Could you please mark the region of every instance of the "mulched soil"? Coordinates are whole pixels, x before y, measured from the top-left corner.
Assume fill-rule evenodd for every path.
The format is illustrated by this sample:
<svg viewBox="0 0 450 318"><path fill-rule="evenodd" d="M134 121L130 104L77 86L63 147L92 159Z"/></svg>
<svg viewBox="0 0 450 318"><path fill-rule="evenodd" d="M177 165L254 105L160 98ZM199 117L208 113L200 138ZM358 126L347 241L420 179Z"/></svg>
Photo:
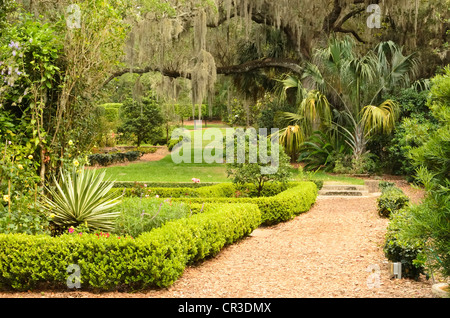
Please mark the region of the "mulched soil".
<svg viewBox="0 0 450 318"><path fill-rule="evenodd" d="M383 243L388 221L376 214L376 197L348 198L320 198L308 213L303 214L288 222L269 227L262 227L256 230L248 237L226 248L214 258L207 260L196 266L187 267L181 278L170 288L132 293L115 292L93 293L82 291L38 291L18 293L0 293L0 297L99 298L260 298L432 298L431 281L422 277L417 281L406 279L391 279L388 272L388 264L383 253ZM413 202L420 202L423 196L423 190L412 188L405 182L400 179L394 180L411 198Z"/></svg>

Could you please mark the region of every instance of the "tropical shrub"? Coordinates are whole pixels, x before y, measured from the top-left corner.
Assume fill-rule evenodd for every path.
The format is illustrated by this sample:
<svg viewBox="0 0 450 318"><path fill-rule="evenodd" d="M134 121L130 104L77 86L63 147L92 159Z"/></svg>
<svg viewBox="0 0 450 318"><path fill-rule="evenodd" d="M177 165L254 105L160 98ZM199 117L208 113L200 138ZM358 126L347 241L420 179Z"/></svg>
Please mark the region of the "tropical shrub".
<svg viewBox="0 0 450 318"><path fill-rule="evenodd" d="M438 127L434 121L418 117L409 118L408 117L403 119L399 125L397 126L392 139L388 144L386 148L388 154L386 160L386 165L393 173L398 175L413 176L416 171L409 153L413 149L421 146L428 140L430 132L434 131Z"/></svg>
<svg viewBox="0 0 450 318"><path fill-rule="evenodd" d="M329 171L333 170L335 164L336 156L339 154L343 154L344 150L342 146L339 150L335 149L334 144L326 134L320 131L315 131L312 136L309 137L308 140L302 143L300 149L300 155L298 159L299 162L305 162L304 170L315 170L322 169L325 171Z"/></svg>
<svg viewBox="0 0 450 318"><path fill-rule="evenodd" d="M46 188L50 197L44 196L43 201L43 206L52 219L52 223L59 227L66 228L71 226L75 227L81 224L85 224L88 227L93 230L111 231L114 227L114 222L119 214L115 208L115 206L120 203L118 195L110 192L115 183L104 180L106 171L98 173L94 170L80 169L73 168L71 172L65 173L61 173L61 184L54 177L55 187Z"/></svg>
<svg viewBox="0 0 450 318"><path fill-rule="evenodd" d="M424 242L426 248L422 255L426 261L426 266L432 271L437 271L445 278L450 278L450 240L449 236L450 230L450 119L450 66L447 66L442 74L436 75L431 81L430 97L428 104L434 117L438 122L438 128L431 132L428 139L422 146L415 148L410 151L412 162L416 170L417 181L424 185L427 195L422 204L409 210L410 222L401 229L400 233L403 240Z"/></svg>
<svg viewBox="0 0 450 318"><path fill-rule="evenodd" d="M409 86L416 73L418 62L413 55L403 55L402 48L391 41L381 42L372 50L362 56L356 52L353 39L349 37L341 39L330 37L327 47L315 49L313 63L306 63L303 74L297 78L290 76L283 80L284 90L296 90L296 101L299 107L297 113L284 113L285 118L290 120L290 125L299 125L297 141L311 136L313 131L318 129L326 133L331 129L337 131L339 139L350 147L352 156L358 161L367 151L367 144L375 135L388 134L392 132L399 114L398 103L391 99L384 99L383 95L392 94L397 90ZM325 148L321 156L327 158L330 151Z"/></svg>
<svg viewBox="0 0 450 318"><path fill-rule="evenodd" d="M369 142L367 147L371 152L380 158L380 165L383 170L390 174L403 175L414 175L408 155L409 148L421 145L426 138L429 130L431 131L436 124L427 105L427 98L429 93L427 85L424 88L418 89L412 87L401 91L397 94L389 97L398 103L399 107L399 117L395 128L392 134L388 135L379 135L373 136Z"/></svg>
<svg viewBox="0 0 450 318"><path fill-rule="evenodd" d="M372 154L367 152L356 158L356 157L346 154L339 154L335 155L333 159L334 165L333 172L341 174L370 174L375 173L379 171L379 167L377 163L376 157Z"/></svg>

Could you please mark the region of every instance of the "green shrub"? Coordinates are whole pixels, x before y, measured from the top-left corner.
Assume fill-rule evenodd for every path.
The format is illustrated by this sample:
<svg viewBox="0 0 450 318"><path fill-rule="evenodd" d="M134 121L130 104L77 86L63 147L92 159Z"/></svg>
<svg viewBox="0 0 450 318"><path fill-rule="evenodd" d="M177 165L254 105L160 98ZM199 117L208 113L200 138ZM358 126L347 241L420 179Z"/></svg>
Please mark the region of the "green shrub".
<svg viewBox="0 0 450 318"><path fill-rule="evenodd" d="M152 154L156 152L157 152L158 148L152 147L144 147L140 146L142 147L137 147L132 151L138 151L142 154L140 155L148 154Z"/></svg>
<svg viewBox="0 0 450 318"><path fill-rule="evenodd" d="M208 207L203 213L194 214L190 217L167 222L164 226L142 234L136 238L129 238L88 234L66 234L59 237L53 237L41 235L33 236L18 234L0 234L0 285L2 289L11 288L21 290L33 289L43 283L55 286L64 286L68 277L67 268L69 264L80 265L81 287L108 290L120 287L132 289L155 287L167 287L174 283L182 274L186 266L215 255L225 246L245 237L258 227L261 221L261 215L257 206L250 204L228 204Z"/></svg>
<svg viewBox="0 0 450 318"><path fill-rule="evenodd" d="M288 189L273 197L267 197L253 198L252 200L257 204L261 211L262 215L262 223L266 225L271 225L290 220L296 216L309 210L316 199L317 195L317 186L312 182L305 182L296 187Z"/></svg>
<svg viewBox="0 0 450 318"><path fill-rule="evenodd" d="M408 222L403 224L405 226L400 229L399 237L402 241L409 242L423 242L424 246L420 257L430 273L438 273L441 278L448 279L450 276L450 241L449 237L450 229L450 189L449 184L447 186L430 192L420 205L411 206L408 210Z"/></svg>
<svg viewBox="0 0 450 318"><path fill-rule="evenodd" d="M424 269L423 264L420 260L420 256L423 251L423 244L419 241L403 240L400 235L401 229L409 224L410 220L408 209L405 209L396 211L390 215L390 221L385 238L384 251L386 258L392 262L400 262L402 265L402 277L407 278L419 279L420 274L424 273Z"/></svg>
<svg viewBox="0 0 450 318"><path fill-rule="evenodd" d="M169 140L168 145L168 150L171 151L172 151L175 146L179 144L182 145L182 143L186 142L190 142L190 137L186 136L180 136L179 139L173 139Z"/></svg>
<svg viewBox="0 0 450 318"><path fill-rule="evenodd" d="M380 181L379 184L379 190L380 188L381 192L385 191L383 190L389 187L394 187L397 185L393 182L385 181Z"/></svg>
<svg viewBox="0 0 450 318"><path fill-rule="evenodd" d="M383 189L381 195L377 200L378 210L379 215L383 217L389 217L390 214L401 209L405 207L409 204L409 197L405 195L401 189L394 186L388 186Z"/></svg>
<svg viewBox="0 0 450 318"><path fill-rule="evenodd" d="M137 151L130 151L123 153L116 153L102 154L96 153L98 154L92 154L87 157L91 165L107 166L112 164L126 162L126 161L131 162L138 160L143 154L141 151L135 150Z"/></svg>

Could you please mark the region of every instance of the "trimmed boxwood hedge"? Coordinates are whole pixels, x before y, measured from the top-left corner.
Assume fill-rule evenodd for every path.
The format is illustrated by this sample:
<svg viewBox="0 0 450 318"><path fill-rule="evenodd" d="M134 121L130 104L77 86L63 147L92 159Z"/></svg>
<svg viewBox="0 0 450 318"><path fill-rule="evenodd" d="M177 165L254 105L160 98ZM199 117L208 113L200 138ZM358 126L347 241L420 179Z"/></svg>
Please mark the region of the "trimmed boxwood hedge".
<svg viewBox="0 0 450 318"><path fill-rule="evenodd" d="M202 213L193 213L191 217L169 222L160 228L144 233L136 238L103 237L92 234L68 234L58 237L53 237L41 235L35 236L20 234L0 234L0 287L24 290L34 288L42 284L64 287L69 276L67 269L71 263L80 266L81 288L108 290L123 287L134 289L153 287L167 287L174 283L182 274L186 266L217 254L223 247L248 235L261 224L261 213L256 204L240 204L212 205L202 208Z"/></svg>
<svg viewBox="0 0 450 318"><path fill-rule="evenodd" d="M143 197L149 196L153 197L158 196L164 198L204 198L239 197L256 197L258 192L255 184L236 185L232 183L220 183L218 184L197 188L183 187L176 187L172 188L168 187L162 187L140 186L120 188L116 187L110 191L116 191L123 194L126 197L132 196ZM289 182L287 183L269 183L265 185L261 193L262 197L274 196L288 189L304 184L304 182Z"/></svg>
<svg viewBox="0 0 450 318"><path fill-rule="evenodd" d="M139 188L137 189L144 188L200 188L213 186L223 183L205 182L198 183L188 182L180 182L176 183L172 182L144 182L138 181L140 182L132 181L115 181L115 188L121 189L126 188ZM323 187L323 180L306 180L309 181L314 182L317 186L319 190ZM263 188L263 193L268 189L273 187L277 183L270 183L265 185L265 191ZM298 182L289 182L288 185L293 185L298 184ZM251 185L246 185L247 188L249 186L255 188L255 194L256 192L256 187Z"/></svg>
<svg viewBox="0 0 450 318"><path fill-rule="evenodd" d="M136 238L120 238L116 236L103 237L92 234L68 234L58 237L40 235L36 236L21 234L0 234L0 288L10 288L20 290L32 289L41 285L64 287L69 274L66 270L71 263L80 266L81 282L82 288L106 290L121 288L134 290L151 287L167 287L174 283L182 274L186 266L215 255L225 246L245 237L262 224L270 225L289 220L301 213L308 211L316 199L318 188L314 182L289 183L286 190L273 196L254 198L247 197L235 198L228 196L236 189L230 184L223 184L208 188L202 188L197 194L205 197L172 199L183 200L189 204L192 212L190 217L168 222L161 227L142 234ZM274 193L281 190L273 188Z"/></svg>
<svg viewBox="0 0 450 318"><path fill-rule="evenodd" d="M115 188L143 188L145 184L145 186L149 188L197 188L216 185L220 183L209 183L201 182L203 183L183 182L178 183L174 182L146 182L124 181L115 181Z"/></svg>
<svg viewBox="0 0 450 318"><path fill-rule="evenodd" d="M311 206L316 200L318 191L315 183L311 182L298 182L292 187L272 197L246 198L220 197L183 198L174 198L173 201L181 201L192 204L205 204L205 206L217 203L252 203L258 205L259 208L262 214L262 225L271 225L290 220L291 219L300 214L309 210Z"/></svg>

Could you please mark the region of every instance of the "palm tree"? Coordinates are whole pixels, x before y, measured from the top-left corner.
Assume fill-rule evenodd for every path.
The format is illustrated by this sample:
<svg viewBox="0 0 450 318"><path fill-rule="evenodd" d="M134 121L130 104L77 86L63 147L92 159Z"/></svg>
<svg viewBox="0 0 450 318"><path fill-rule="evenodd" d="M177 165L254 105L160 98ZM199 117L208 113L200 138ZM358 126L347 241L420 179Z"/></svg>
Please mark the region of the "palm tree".
<svg viewBox="0 0 450 318"><path fill-rule="evenodd" d="M291 137L290 140L305 140L314 131L319 129L328 133L336 132L342 136L351 149L355 159L359 159L366 151L366 144L372 135L382 133L389 133L394 129L399 107L393 100L383 100L382 96L387 93L392 93L394 89L406 87L411 85L411 78L416 75L417 62L413 55L404 56L401 48L391 41L381 43L362 57L354 54L354 42L349 36L343 39L331 38L326 48L316 50L312 62L306 63L304 73L299 79L289 75L280 81L285 90L296 89L299 101L298 114L286 113L281 114L288 123L288 128L292 126L299 126L298 133L301 137L295 138ZM290 129L285 129L280 132L280 140L285 141L283 137Z"/></svg>

